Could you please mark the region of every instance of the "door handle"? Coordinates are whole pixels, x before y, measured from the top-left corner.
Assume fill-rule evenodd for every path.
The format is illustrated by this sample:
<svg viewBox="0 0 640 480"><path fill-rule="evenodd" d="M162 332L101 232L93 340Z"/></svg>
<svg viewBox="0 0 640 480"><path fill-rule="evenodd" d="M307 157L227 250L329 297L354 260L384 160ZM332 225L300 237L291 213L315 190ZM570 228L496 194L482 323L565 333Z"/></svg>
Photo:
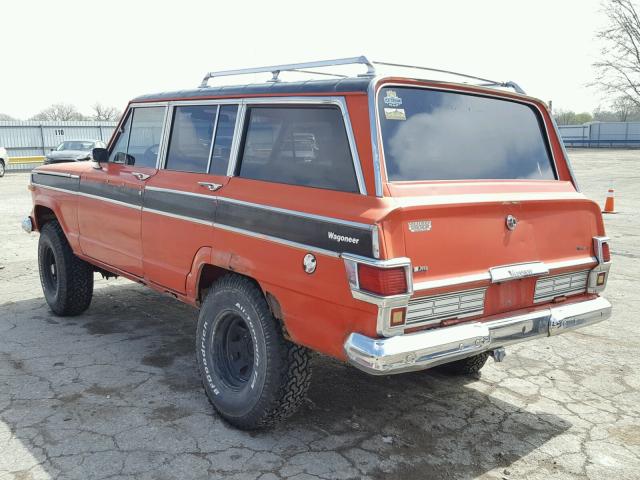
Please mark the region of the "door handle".
<svg viewBox="0 0 640 480"><path fill-rule="evenodd" d="M198 185L211 191L216 191L222 187L224 185L220 184L211 182L198 182Z"/></svg>
<svg viewBox="0 0 640 480"><path fill-rule="evenodd" d="M147 179L152 175L136 172L130 172L131 174L139 180L143 180L142 181Z"/></svg>

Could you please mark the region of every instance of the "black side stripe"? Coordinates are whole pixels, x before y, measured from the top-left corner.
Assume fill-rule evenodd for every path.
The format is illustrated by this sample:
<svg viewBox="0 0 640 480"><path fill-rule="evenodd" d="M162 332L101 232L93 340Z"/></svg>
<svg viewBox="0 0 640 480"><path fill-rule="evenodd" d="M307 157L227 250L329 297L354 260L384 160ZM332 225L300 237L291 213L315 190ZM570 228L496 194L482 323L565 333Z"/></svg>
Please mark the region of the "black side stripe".
<svg viewBox="0 0 640 480"><path fill-rule="evenodd" d="M263 208L236 204L219 198L215 222L220 224L266 235L322 249L340 253L346 252L364 256L373 256L372 230L365 227L360 227L287 213Z"/></svg>
<svg viewBox="0 0 640 480"><path fill-rule="evenodd" d="M177 192L160 191L149 189L145 189L143 204L144 208L181 216L188 217L213 223L215 220L214 216L216 207L216 198L195 197L191 195L176 193Z"/></svg>
<svg viewBox="0 0 640 480"><path fill-rule="evenodd" d="M82 193L117 201L139 207L142 207L142 191L141 189L124 185L119 185L109 184L102 182L95 182L83 180L80 184L79 192Z"/></svg>
<svg viewBox="0 0 640 480"><path fill-rule="evenodd" d="M78 192L79 178L55 175L43 174L36 172L32 172L32 183L59 189L68 190L72 192Z"/></svg>
<svg viewBox="0 0 640 480"><path fill-rule="evenodd" d="M31 181L35 184L42 185L117 201L130 205L186 218L234 228L336 253L350 253L368 257L373 257L373 227L350 224L336 220L305 216L304 212L288 212L265 207L241 204L218 197L207 198L188 194L148 188L143 191L132 187L113 185L100 182L88 182L73 178L34 174Z"/></svg>

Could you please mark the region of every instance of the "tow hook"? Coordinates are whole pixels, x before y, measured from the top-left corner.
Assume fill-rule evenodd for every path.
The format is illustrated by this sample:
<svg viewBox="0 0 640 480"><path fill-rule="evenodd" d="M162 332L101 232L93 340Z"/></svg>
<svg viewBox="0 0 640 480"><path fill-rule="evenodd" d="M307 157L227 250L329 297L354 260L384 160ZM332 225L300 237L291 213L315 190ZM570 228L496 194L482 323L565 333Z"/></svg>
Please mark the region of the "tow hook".
<svg viewBox="0 0 640 480"><path fill-rule="evenodd" d="M495 362L502 362L506 356L506 352L504 348L500 347L490 352L490 353L493 358Z"/></svg>

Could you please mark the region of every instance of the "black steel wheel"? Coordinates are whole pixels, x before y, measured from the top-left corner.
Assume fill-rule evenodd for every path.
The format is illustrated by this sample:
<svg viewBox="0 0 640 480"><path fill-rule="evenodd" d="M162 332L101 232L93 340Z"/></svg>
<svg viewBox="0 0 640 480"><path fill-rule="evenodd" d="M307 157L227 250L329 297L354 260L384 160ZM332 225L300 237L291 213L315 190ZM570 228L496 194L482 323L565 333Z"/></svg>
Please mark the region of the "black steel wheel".
<svg viewBox="0 0 640 480"><path fill-rule="evenodd" d="M210 402L223 418L236 427L248 430L268 427L293 414L302 402L308 389L311 374L307 349L291 342L284 338L281 324L273 316L257 283L246 277L229 273L217 281L211 288L202 306L199 317L196 340L197 361L206 394Z"/></svg>
<svg viewBox="0 0 640 480"><path fill-rule="evenodd" d="M77 315L85 311L89 306L92 298L93 288L93 269L91 265L77 257L73 252L58 221L50 221L41 228L38 249L39 272L44 295L49 306L54 313L61 316L70 316Z"/></svg>
<svg viewBox="0 0 640 480"><path fill-rule="evenodd" d="M233 312L226 312L218 323L217 328L211 337L213 344L209 352L211 364L216 368L221 379L231 388L240 389L249 381L254 365L254 345L248 325L241 316ZM212 358L215 353L216 359Z"/></svg>

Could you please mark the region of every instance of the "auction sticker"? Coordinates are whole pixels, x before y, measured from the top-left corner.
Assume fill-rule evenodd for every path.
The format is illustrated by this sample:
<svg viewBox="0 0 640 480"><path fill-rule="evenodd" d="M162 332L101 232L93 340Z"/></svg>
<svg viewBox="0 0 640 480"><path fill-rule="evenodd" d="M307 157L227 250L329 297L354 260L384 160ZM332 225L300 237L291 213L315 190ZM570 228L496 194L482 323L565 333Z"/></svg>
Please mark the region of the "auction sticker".
<svg viewBox="0 0 640 480"><path fill-rule="evenodd" d="M387 90L385 94L384 101L385 105L387 105L390 107L397 107L401 105L402 105L402 100L401 98L397 96L397 94L395 90Z"/></svg>
<svg viewBox="0 0 640 480"><path fill-rule="evenodd" d="M406 120L406 117L405 110L400 108L384 108L385 118L388 120Z"/></svg>

